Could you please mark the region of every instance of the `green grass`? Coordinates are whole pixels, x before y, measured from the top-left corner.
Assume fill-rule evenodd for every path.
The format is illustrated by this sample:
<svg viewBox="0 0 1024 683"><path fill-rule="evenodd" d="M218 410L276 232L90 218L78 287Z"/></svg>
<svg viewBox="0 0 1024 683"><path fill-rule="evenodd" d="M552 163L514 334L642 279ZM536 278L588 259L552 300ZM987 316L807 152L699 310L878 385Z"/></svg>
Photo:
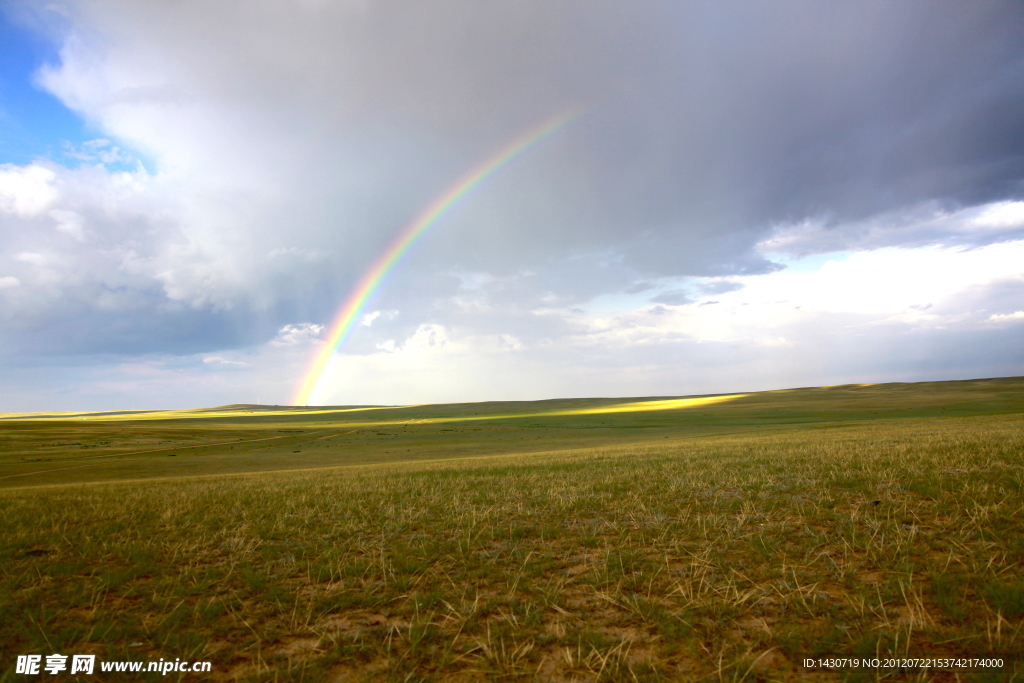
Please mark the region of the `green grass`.
<svg viewBox="0 0 1024 683"><path fill-rule="evenodd" d="M108 417L100 420L27 419L0 421L0 477L0 518L0 682L30 679L14 672L14 654L94 653L107 660L211 659L214 680L536 680L571 681L754 680L1021 680L1024 665L1008 658L1000 671L831 672L803 669L802 658L823 655L985 657L1024 650L1024 379L812 389L754 394L710 405L659 411L564 414L621 404L622 400L411 407L349 412L251 411ZM171 451L86 459L161 448Z"/></svg>

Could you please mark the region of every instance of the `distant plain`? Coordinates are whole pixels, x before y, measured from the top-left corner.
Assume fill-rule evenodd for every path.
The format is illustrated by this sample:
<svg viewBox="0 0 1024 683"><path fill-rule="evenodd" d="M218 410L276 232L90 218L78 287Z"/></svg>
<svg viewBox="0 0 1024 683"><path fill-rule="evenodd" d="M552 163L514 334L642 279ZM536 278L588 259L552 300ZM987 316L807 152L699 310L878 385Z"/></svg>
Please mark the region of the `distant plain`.
<svg viewBox="0 0 1024 683"><path fill-rule="evenodd" d="M827 387L705 397L649 397L382 407L302 408L242 405L182 411L0 415L0 640L4 653L0 681L14 681L13 653L90 652L111 659L212 659L214 680L749 680L874 680L883 676L927 680L1021 680L1024 661L1005 656L1024 649L1024 377L967 381ZM1000 670L829 671L802 667L802 658L828 655L1005 657Z"/></svg>

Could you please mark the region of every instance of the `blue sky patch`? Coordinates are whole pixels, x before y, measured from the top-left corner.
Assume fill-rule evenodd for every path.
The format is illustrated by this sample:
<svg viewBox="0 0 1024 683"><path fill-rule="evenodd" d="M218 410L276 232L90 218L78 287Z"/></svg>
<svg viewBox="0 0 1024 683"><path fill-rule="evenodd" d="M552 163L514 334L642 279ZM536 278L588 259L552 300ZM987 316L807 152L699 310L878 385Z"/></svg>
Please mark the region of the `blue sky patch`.
<svg viewBox="0 0 1024 683"><path fill-rule="evenodd" d="M64 160L69 147L77 148L88 140L100 136L85 125L84 121L55 97L35 84L35 75L43 64L57 64L60 60L55 46L44 37L17 23L6 12L0 11L0 163L26 164L37 158Z"/></svg>

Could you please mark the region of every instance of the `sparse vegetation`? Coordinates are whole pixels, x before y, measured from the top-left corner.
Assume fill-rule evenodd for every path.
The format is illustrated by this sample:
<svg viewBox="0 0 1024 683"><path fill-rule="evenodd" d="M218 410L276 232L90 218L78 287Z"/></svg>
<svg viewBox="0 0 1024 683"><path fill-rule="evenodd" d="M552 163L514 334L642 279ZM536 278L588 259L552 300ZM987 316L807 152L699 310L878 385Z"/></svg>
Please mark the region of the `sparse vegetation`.
<svg viewBox="0 0 1024 683"><path fill-rule="evenodd" d="M1 524L0 633L4 654L0 681L15 681L14 653L93 652L109 659L212 659L214 680L539 680L546 681L795 680L1020 680L1024 664L1011 656L1024 650L1024 380L999 381L810 390L756 395L691 410L578 415L509 417L509 404L493 407L500 418L467 423L484 432L462 432L458 406L378 411L374 430L354 427L367 413L303 418L271 413L258 418L111 420L88 428L66 422L12 422L3 426L7 447L0 475L24 473L31 458L48 458L54 472L0 479ZM1005 657L998 671L805 670L802 658L828 655ZM105 459L107 477L154 479L95 483L99 467L73 468L74 444L140 450L173 445L176 450ZM295 468L323 466L331 454L360 464L345 467L160 479L161 474L255 468L260 447L272 443L267 469L277 469L303 443ZM351 427L363 441L316 450L312 444L336 444ZM184 451L181 446L218 440L231 444ZM409 451L384 459L396 442ZM378 432L393 444L371 446ZM563 436L572 448L550 448Z"/></svg>

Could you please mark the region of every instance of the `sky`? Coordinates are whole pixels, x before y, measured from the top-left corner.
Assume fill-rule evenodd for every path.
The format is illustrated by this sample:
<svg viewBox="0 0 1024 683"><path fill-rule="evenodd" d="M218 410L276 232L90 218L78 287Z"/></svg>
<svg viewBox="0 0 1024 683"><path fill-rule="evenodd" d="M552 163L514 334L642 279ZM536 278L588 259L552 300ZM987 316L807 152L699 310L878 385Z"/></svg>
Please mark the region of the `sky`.
<svg viewBox="0 0 1024 683"><path fill-rule="evenodd" d="M323 405L398 404L595 396L672 396L839 384L1024 375L1024 7L1017 1L873 0L851 3L780 0L727 3L522 0L516 3L320 1L8 0L0 5L0 412L156 408L291 402L340 309L365 274L427 207L510 143L559 116L570 121L498 169L453 204L389 270L316 385L309 401Z"/></svg>

